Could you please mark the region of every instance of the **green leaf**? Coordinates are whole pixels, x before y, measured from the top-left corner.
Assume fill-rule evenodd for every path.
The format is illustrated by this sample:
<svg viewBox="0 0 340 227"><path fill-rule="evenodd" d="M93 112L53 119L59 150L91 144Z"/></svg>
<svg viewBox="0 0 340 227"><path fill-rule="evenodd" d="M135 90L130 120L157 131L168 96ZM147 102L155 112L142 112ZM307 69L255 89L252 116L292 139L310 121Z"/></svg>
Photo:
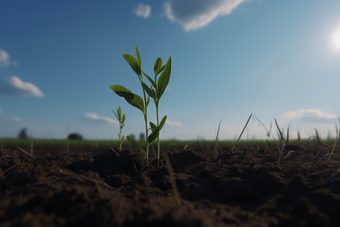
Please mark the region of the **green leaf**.
<svg viewBox="0 0 340 227"><path fill-rule="evenodd" d="M141 68L138 63L136 58L135 57L128 54L123 54L123 56L126 61L138 76L140 77L141 73Z"/></svg>
<svg viewBox="0 0 340 227"><path fill-rule="evenodd" d="M162 68L162 64L163 64L162 62L162 58L160 57L158 57L155 62L154 64L154 68L153 69L155 74L159 74L157 72Z"/></svg>
<svg viewBox="0 0 340 227"><path fill-rule="evenodd" d="M159 135L159 130L156 130L152 132L149 136L147 140L148 140L148 143L152 143Z"/></svg>
<svg viewBox="0 0 340 227"><path fill-rule="evenodd" d="M133 93L129 90L123 86L119 85L110 85L110 88L118 95L125 98L126 101L131 105L139 109L143 112L144 112L144 105L143 101L141 97Z"/></svg>
<svg viewBox="0 0 340 227"><path fill-rule="evenodd" d="M138 60L138 62L141 70L141 60L140 53L137 47L138 46L135 46Z"/></svg>
<svg viewBox="0 0 340 227"><path fill-rule="evenodd" d="M159 135L160 130L161 130L165 123L167 118L167 116L165 115L162 120L158 127L154 124L155 123L150 122L151 130L152 128L152 133L149 135L148 140L149 143L153 142Z"/></svg>
<svg viewBox="0 0 340 227"><path fill-rule="evenodd" d="M116 117L119 122L119 118L117 114L112 110Z"/></svg>
<svg viewBox="0 0 340 227"><path fill-rule="evenodd" d="M155 75L155 80L157 76L157 75L164 70L165 66L164 64L160 69Z"/></svg>
<svg viewBox="0 0 340 227"><path fill-rule="evenodd" d="M161 121L158 127L159 127L159 130L161 130L165 123L167 119L167 115L165 115Z"/></svg>
<svg viewBox="0 0 340 227"><path fill-rule="evenodd" d="M150 97L154 99L156 96L156 94L154 90L149 88L144 82L141 82L143 89L147 92Z"/></svg>
<svg viewBox="0 0 340 227"><path fill-rule="evenodd" d="M157 127L154 123L150 122L150 126L152 131L156 130L157 128Z"/></svg>
<svg viewBox="0 0 340 227"><path fill-rule="evenodd" d="M120 106L119 106L117 110L118 115L119 119L117 120L121 121L122 117L122 112Z"/></svg>
<svg viewBox="0 0 340 227"><path fill-rule="evenodd" d="M155 86L156 91L157 89L157 87L155 82L143 71L144 74L149 81L154 88Z"/></svg>
<svg viewBox="0 0 340 227"><path fill-rule="evenodd" d="M135 57L132 51L131 52L131 48L130 51L133 57Z"/></svg>
<svg viewBox="0 0 340 227"><path fill-rule="evenodd" d="M120 122L124 124L126 118L124 113L123 115L122 122Z"/></svg>
<svg viewBox="0 0 340 227"><path fill-rule="evenodd" d="M144 150L133 137L129 136L127 136L127 140L135 147L139 150L146 156L147 156L147 154Z"/></svg>
<svg viewBox="0 0 340 227"><path fill-rule="evenodd" d="M146 104L146 107L148 107L150 100L150 96L148 96Z"/></svg>
<svg viewBox="0 0 340 227"><path fill-rule="evenodd" d="M158 80L158 84L157 91L158 99L160 99L166 88L168 84L170 78L171 70L171 57L169 57L169 58L162 73L161 74Z"/></svg>

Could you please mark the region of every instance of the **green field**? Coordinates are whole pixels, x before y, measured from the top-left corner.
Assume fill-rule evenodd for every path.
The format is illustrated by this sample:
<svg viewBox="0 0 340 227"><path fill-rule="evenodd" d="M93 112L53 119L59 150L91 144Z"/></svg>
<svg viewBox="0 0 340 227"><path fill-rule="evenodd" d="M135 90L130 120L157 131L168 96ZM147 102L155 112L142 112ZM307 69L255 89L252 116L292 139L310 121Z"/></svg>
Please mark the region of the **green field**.
<svg viewBox="0 0 340 227"><path fill-rule="evenodd" d="M75 147L92 147L101 148L103 147L108 148L107 144L113 147L119 147L119 140L71 140L70 138L69 143L70 148ZM208 145L213 146L215 145L215 140L188 140L186 141L182 140L162 140L160 145L169 147L176 146L183 146L183 147L187 144L206 146ZM0 138L0 151L5 148L9 149L18 146L22 147L26 147L31 145L31 139L2 138ZM46 146L49 147L53 146L58 147L67 147L67 139L33 139L33 143L34 147L42 147ZM266 145L266 140L240 140L238 143L239 146L250 146L248 145L259 146ZM237 140L218 140L218 146L224 146L226 145L231 146L235 144ZM316 144L318 141L309 139L310 140L305 139L300 141L302 145ZM333 145L336 139L326 139L321 141L322 144ZM132 145L127 141L125 140L123 144L122 149L132 149ZM292 140L288 143L292 144L296 144L298 140ZM270 144L275 145L275 140L269 140ZM146 145L145 141L139 141L142 146ZM156 145L155 141L152 145Z"/></svg>

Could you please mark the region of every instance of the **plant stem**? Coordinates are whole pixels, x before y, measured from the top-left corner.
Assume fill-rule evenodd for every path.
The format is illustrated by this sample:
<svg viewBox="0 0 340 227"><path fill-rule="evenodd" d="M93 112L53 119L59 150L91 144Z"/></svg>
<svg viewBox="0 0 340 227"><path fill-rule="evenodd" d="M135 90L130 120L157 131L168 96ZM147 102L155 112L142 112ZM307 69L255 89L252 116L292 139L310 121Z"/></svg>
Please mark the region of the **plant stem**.
<svg viewBox="0 0 340 227"><path fill-rule="evenodd" d="M121 132L122 134L121 122L120 124L120 128L119 139L120 143L119 150L121 150L122 143Z"/></svg>
<svg viewBox="0 0 340 227"><path fill-rule="evenodd" d="M145 107L145 111L144 116L145 122L146 138L146 154L147 164L148 162L148 153L149 149L148 136L148 124L147 126L148 121L147 108L147 102L144 88L143 90L144 98Z"/></svg>
<svg viewBox="0 0 340 227"><path fill-rule="evenodd" d="M160 137L158 133L158 142L157 157L157 164L159 167L160 152L160 140L159 136ZM158 102L156 105L157 120L157 126L159 126L159 115L158 106Z"/></svg>

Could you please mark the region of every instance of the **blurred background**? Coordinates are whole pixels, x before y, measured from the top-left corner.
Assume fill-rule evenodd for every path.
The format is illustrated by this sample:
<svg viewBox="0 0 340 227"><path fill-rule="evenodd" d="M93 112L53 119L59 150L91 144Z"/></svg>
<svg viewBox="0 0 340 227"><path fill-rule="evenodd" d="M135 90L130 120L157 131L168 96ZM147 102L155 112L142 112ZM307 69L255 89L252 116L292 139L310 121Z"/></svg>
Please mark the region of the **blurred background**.
<svg viewBox="0 0 340 227"><path fill-rule="evenodd" d="M251 113L265 124L268 130L272 121L272 131L276 130L274 117L285 131L289 124L292 138L296 137L298 129L303 137L314 136L316 127L322 138L336 135L335 127L340 109L340 0L302 0L298 1L248 0L189 0L101 1L79 0L65 1L26 0L10 1L0 0L0 137L5 138L17 137L24 129L35 138L59 139L66 138L66 131L79 133L85 139L118 139L119 125L113 112L120 106L126 117L122 135L134 134L138 139L145 130L143 114L112 91L108 85L119 84L142 96L142 89L137 76L121 55L134 53L137 44L141 55L143 70L153 78L153 64L157 57L162 57L164 63L172 56L172 70L169 84L160 101L160 117L167 115L168 119L160 135L161 139L193 140L198 138L210 140L215 138L219 122L222 118L219 140L232 140L238 137ZM242 138L267 139L265 128L253 116ZM150 121L156 122L156 111L152 100L148 112Z"/></svg>

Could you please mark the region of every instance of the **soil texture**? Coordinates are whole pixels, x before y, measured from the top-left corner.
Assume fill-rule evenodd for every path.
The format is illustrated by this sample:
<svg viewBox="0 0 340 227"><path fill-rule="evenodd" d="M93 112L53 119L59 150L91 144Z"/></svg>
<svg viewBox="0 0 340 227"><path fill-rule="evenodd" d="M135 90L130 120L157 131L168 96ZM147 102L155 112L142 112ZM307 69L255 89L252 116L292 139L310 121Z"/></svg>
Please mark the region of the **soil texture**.
<svg viewBox="0 0 340 227"><path fill-rule="evenodd" d="M18 226L37 227L47 226L51 227L92 226L156 226L171 227L188 226L217 227L221 226L268 227L297 227L301 226L330 227L340 226L340 157L337 149L328 160L332 147L325 145L306 146L305 150L293 145L294 151L284 150L280 158L279 150L255 146L240 146L232 151L228 146L221 147L216 154L208 149L204 151L201 147L194 145L186 148L162 147L161 164L157 165L152 146L148 163L142 154L134 150L102 149L65 152L49 147L35 149L33 158L19 150L0 153L0 227ZM169 158L182 204L177 203L165 156Z"/></svg>

